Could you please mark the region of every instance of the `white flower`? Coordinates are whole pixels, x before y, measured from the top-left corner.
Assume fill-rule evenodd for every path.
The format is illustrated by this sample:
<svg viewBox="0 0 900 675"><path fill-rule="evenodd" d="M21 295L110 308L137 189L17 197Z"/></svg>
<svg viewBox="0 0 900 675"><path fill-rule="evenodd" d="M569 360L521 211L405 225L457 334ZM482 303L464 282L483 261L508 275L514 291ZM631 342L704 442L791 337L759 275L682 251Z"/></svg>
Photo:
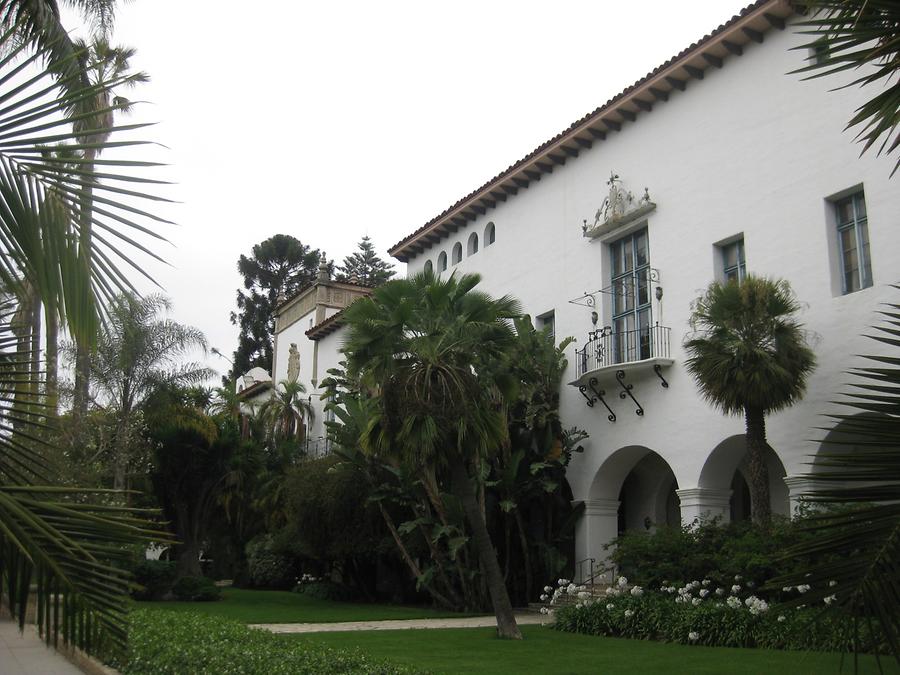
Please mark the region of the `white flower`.
<svg viewBox="0 0 900 675"><path fill-rule="evenodd" d="M729 607L733 609L737 609L741 607L741 602L738 598L733 596L729 596L726 601L726 603Z"/></svg>
<svg viewBox="0 0 900 675"><path fill-rule="evenodd" d="M740 592L741 588L741 586L736 584L731 587L731 591L732 593L736 593Z"/></svg>
<svg viewBox="0 0 900 675"><path fill-rule="evenodd" d="M549 598L550 597L546 594L542 594L540 597L540 600L546 602Z"/></svg>
<svg viewBox="0 0 900 675"><path fill-rule="evenodd" d="M562 586L566 585L567 581L564 579L561 578L557 580L557 582L558 586Z"/></svg>
<svg viewBox="0 0 900 675"><path fill-rule="evenodd" d="M828 584L829 587L833 587L837 585L839 583L835 580L831 580Z"/></svg>
<svg viewBox="0 0 900 675"><path fill-rule="evenodd" d="M720 587L716 589L715 594L720 597L725 595L725 589Z"/></svg>
<svg viewBox="0 0 900 675"><path fill-rule="evenodd" d="M624 614L626 618L629 618L634 615L634 611L629 609L630 610L625 610Z"/></svg>
<svg viewBox="0 0 900 675"><path fill-rule="evenodd" d="M570 583L566 588L566 592L569 594L574 594L577 592L577 588L575 584Z"/></svg>
<svg viewBox="0 0 900 675"><path fill-rule="evenodd" d="M779 622L783 622L786 621L786 616L782 614L777 617L777 621Z"/></svg>
<svg viewBox="0 0 900 675"><path fill-rule="evenodd" d="M811 586L806 584L802 584L802 585L797 586L797 590L802 594L805 593L810 590Z"/></svg>
<svg viewBox="0 0 900 675"><path fill-rule="evenodd" d="M685 601L684 600L683 596L679 596L675 598L675 602L679 604Z"/></svg>
<svg viewBox="0 0 900 675"><path fill-rule="evenodd" d="M610 611L614 609L615 605L611 603L610 603L606 605L606 609Z"/></svg>
<svg viewBox="0 0 900 675"><path fill-rule="evenodd" d="M628 583L628 581L626 577L623 576L618 578L617 585L620 587L625 587Z"/></svg>
<svg viewBox="0 0 900 675"><path fill-rule="evenodd" d="M697 606L703 601L699 598L693 598L692 601L691 600L693 606Z"/></svg>
<svg viewBox="0 0 900 675"><path fill-rule="evenodd" d="M582 591L578 593L578 598L582 600L591 597L591 593L584 591Z"/></svg>
<svg viewBox="0 0 900 675"><path fill-rule="evenodd" d="M709 592L709 590L704 588L699 591L700 598L704 598L708 596Z"/></svg>
<svg viewBox="0 0 900 675"><path fill-rule="evenodd" d="M740 581L742 580L742 576L738 574L739 575L735 575L734 578L735 581Z"/></svg>
<svg viewBox="0 0 900 675"><path fill-rule="evenodd" d="M639 586L634 586L631 590L630 592L632 596L636 597L640 597L643 593L643 589Z"/></svg>
<svg viewBox="0 0 900 675"><path fill-rule="evenodd" d="M543 615L545 615L549 613L549 611L547 607L541 607L540 612Z"/></svg>
<svg viewBox="0 0 900 675"><path fill-rule="evenodd" d="M705 587L710 585L711 581L712 580L706 579L705 578L702 582L702 586L704 586Z"/></svg>
<svg viewBox="0 0 900 675"><path fill-rule="evenodd" d="M826 605L830 605L836 601L836 595L833 594L824 598L824 601Z"/></svg>
<svg viewBox="0 0 900 675"><path fill-rule="evenodd" d="M543 590L547 593L549 593L553 591L553 588L550 586L545 586Z"/></svg>
<svg viewBox="0 0 900 675"><path fill-rule="evenodd" d="M791 586L786 586L782 588L783 593L784 592L789 592L793 590L793 587Z"/></svg>
<svg viewBox="0 0 900 675"><path fill-rule="evenodd" d="M699 635L697 632L691 631L688 635L688 639L691 641L696 641L699 639Z"/></svg>

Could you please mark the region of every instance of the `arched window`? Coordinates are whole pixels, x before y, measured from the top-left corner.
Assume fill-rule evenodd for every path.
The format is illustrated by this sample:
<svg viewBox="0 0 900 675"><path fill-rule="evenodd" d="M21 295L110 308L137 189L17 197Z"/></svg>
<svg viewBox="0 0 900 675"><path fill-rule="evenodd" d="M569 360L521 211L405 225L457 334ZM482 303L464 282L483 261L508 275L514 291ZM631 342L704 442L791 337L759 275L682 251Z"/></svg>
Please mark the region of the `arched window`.
<svg viewBox="0 0 900 675"><path fill-rule="evenodd" d="M461 262L462 258L462 246L458 241L454 246L452 250L452 264L455 265Z"/></svg>
<svg viewBox="0 0 900 675"><path fill-rule="evenodd" d="M433 274L433 267L432 262L429 260L425 262L424 268L424 272L427 274Z"/></svg>
<svg viewBox="0 0 900 675"><path fill-rule="evenodd" d="M447 268L447 256L446 252L441 252L438 258L438 273L444 272Z"/></svg>
<svg viewBox="0 0 900 675"><path fill-rule="evenodd" d="M493 222L489 222L485 227L484 236L484 245L489 246L495 242L495 226Z"/></svg>
<svg viewBox="0 0 900 675"><path fill-rule="evenodd" d="M467 244L467 257L472 255L478 252L478 247L479 243L477 234L473 232L469 236Z"/></svg>

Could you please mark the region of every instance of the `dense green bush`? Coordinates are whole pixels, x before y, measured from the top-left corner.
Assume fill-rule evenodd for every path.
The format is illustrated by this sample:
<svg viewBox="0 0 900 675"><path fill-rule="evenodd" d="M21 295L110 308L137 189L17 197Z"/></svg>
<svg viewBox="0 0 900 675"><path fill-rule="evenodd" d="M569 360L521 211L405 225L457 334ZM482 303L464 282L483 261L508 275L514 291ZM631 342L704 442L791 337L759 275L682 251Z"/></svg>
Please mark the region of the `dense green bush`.
<svg viewBox="0 0 900 675"><path fill-rule="evenodd" d="M345 602L352 601L357 599L357 593L351 588L347 586L328 581L318 581L299 584L295 589L295 591L309 597L324 600Z"/></svg>
<svg viewBox="0 0 900 675"><path fill-rule="evenodd" d="M681 587L665 586L660 592L626 585L611 589L607 596L595 599L583 597L574 604L560 606L554 610L555 628L562 631L601 636L652 640L711 646L823 651L841 651L846 649L845 617L826 605L788 609L770 605L747 588L741 577L727 588L716 587L710 579L691 582ZM861 651L883 651L881 643L870 639L871 633L865 626ZM784 591L795 596L806 592L802 587Z"/></svg>
<svg viewBox="0 0 900 675"><path fill-rule="evenodd" d="M253 539L246 547L249 583L252 587L271 589L291 589L296 581L296 571L297 565L294 558L286 553L277 543L274 537L269 534L263 534Z"/></svg>
<svg viewBox="0 0 900 675"><path fill-rule="evenodd" d="M355 651L335 650L313 643L250 628L233 620L193 613L152 610L136 610L130 616L128 664L113 664L125 675L259 675L317 675L324 673L339 675L401 675L415 672L406 668L375 660Z"/></svg>
<svg viewBox="0 0 900 675"><path fill-rule="evenodd" d="M172 592L175 598L182 601L212 601L219 600L221 596L221 592L211 579L204 577L195 577L187 576L180 579L173 585Z"/></svg>
<svg viewBox="0 0 900 675"><path fill-rule="evenodd" d="M142 560L132 570L135 583L142 587L132 590L132 596L138 600L161 600L169 593L175 580L176 572L176 566L174 562L158 560Z"/></svg>
<svg viewBox="0 0 900 675"><path fill-rule="evenodd" d="M759 585L794 568L783 561L781 554L789 546L810 535L801 530L801 521L792 522L781 518L775 518L765 530L746 521L724 525L714 521L686 527L660 527L655 533L629 532L616 539L612 558L620 572L634 583L647 587L658 588L664 585L682 583L697 579L709 579L716 585L729 587L736 574ZM798 562L794 561L789 564L795 567Z"/></svg>

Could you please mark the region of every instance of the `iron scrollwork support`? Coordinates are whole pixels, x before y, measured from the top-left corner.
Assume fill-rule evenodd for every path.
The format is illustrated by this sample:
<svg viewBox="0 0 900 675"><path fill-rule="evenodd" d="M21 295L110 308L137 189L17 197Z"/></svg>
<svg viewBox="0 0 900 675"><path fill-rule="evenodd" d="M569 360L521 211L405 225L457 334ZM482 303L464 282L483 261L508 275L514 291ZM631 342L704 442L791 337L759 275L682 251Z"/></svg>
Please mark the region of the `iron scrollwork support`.
<svg viewBox="0 0 900 675"><path fill-rule="evenodd" d="M578 391L583 395L586 400L587 406L593 408L596 399L594 396L590 396L586 393L587 387L585 386L579 386Z"/></svg>
<svg viewBox="0 0 900 675"><path fill-rule="evenodd" d="M619 397L624 400L626 396L630 397L637 407L636 411L635 411L638 416L644 416L644 410L640 403L636 399L632 393L633 383L625 384L624 379L626 374L624 370L618 370L615 376L622 390L619 394Z"/></svg>
<svg viewBox="0 0 900 675"><path fill-rule="evenodd" d="M661 372L661 367L658 363L653 366L654 371L661 381L661 386L664 388L669 388L669 384L663 376Z"/></svg>
<svg viewBox="0 0 900 675"><path fill-rule="evenodd" d="M600 401L608 411L608 420L611 422L615 422L617 418L615 414L605 400L604 397L606 393L605 390L595 388L598 383L597 378L593 377L589 381L589 386L591 390L596 397L596 399Z"/></svg>

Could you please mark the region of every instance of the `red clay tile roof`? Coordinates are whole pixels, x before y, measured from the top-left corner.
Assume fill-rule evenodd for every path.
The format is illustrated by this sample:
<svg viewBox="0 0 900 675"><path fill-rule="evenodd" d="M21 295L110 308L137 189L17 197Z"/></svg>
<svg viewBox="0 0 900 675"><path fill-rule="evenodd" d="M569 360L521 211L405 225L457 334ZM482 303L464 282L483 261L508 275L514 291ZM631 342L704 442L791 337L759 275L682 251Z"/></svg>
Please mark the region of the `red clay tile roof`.
<svg viewBox="0 0 900 675"><path fill-rule="evenodd" d="M388 250L392 256L404 262L417 251L409 250L427 233L432 233L431 240L443 238L448 232L440 230L451 215L472 218L471 214L461 214L463 209L474 205L483 214L485 208L477 203L476 199L492 199L490 193L531 165L535 165L537 160L548 156L550 150L559 150L565 141L574 140L577 135L589 132L592 126L605 118L621 125L626 119L633 121L638 111L627 109L628 117L621 114L622 109L633 101L637 93L646 93L652 86L658 86L665 98L676 86L666 79L677 74L679 78L702 77L702 70L713 65L719 67L727 56L740 53L743 45L751 41L762 42L762 34L773 26L784 27L784 20L795 12L788 0L757 0L729 20L658 67L595 110L589 113L478 188L459 200ZM615 113L621 117L610 118L609 113ZM568 150L577 150L581 143ZM581 138L586 142L591 136ZM647 109L637 105L640 110Z"/></svg>

